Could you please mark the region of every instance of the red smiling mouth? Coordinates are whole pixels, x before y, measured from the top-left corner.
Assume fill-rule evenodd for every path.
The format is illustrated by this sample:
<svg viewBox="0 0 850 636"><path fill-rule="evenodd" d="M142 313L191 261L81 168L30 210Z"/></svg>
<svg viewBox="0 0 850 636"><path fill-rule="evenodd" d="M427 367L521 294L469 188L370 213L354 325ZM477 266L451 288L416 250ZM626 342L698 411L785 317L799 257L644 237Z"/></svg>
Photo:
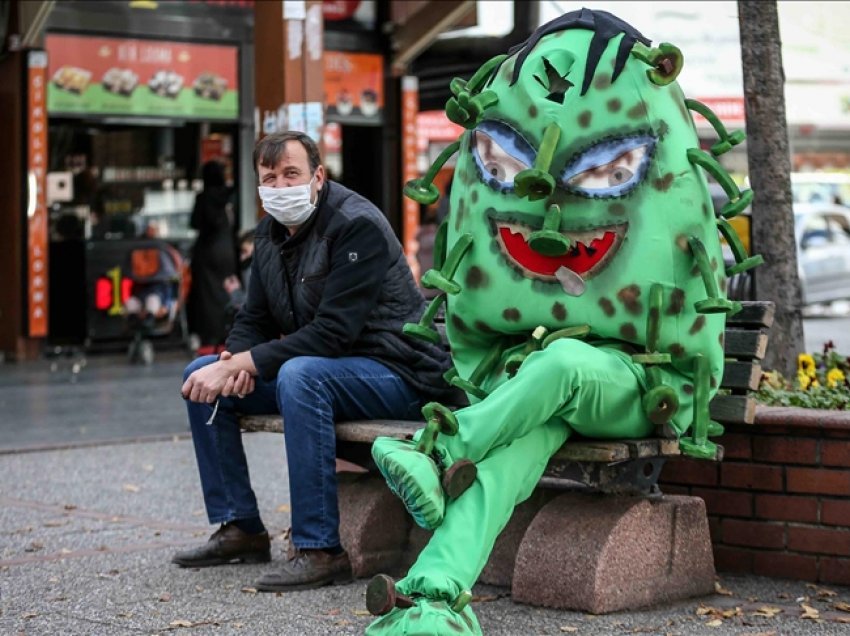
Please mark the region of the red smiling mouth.
<svg viewBox="0 0 850 636"><path fill-rule="evenodd" d="M496 222L499 236L504 252L518 265L538 277L554 278L559 269L564 267L586 279L603 268L619 248L626 229L626 224L602 228L586 232L564 232L565 236L570 239L574 247L566 254L556 257L546 256L535 251L528 245L528 237L531 231L527 226L518 224L505 224Z"/></svg>

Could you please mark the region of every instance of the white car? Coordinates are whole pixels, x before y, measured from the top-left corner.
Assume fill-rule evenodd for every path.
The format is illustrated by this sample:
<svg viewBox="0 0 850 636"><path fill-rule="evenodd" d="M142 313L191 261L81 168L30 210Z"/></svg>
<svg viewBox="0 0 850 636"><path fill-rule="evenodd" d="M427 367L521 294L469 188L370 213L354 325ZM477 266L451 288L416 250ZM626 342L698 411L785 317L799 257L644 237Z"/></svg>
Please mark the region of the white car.
<svg viewBox="0 0 850 636"><path fill-rule="evenodd" d="M826 202L811 202L809 203L795 203L793 207L797 248L798 267L804 305L850 299L850 208Z"/></svg>

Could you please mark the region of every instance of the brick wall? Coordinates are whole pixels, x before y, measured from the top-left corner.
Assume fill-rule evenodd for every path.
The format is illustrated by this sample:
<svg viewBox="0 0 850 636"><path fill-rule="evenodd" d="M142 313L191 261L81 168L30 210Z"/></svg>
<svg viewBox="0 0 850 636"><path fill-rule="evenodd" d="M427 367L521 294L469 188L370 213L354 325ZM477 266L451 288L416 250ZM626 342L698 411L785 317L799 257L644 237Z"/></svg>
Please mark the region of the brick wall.
<svg viewBox="0 0 850 636"><path fill-rule="evenodd" d="M671 494L689 494L702 497L706 502L717 570L729 572L740 572L837 584L850 584L850 420L830 426L822 419L810 418L799 425L776 425L776 417L769 425L758 421L753 427L730 427L719 441L725 448L725 459L721 464L686 459L667 462L661 476L662 491Z"/></svg>

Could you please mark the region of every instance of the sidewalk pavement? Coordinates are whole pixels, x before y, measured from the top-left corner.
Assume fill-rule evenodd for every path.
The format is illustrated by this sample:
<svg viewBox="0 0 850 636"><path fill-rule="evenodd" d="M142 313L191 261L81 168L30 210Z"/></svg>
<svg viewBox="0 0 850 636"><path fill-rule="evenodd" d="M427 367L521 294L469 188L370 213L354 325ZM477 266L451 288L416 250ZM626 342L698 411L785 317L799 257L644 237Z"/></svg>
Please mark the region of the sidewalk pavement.
<svg viewBox="0 0 850 636"><path fill-rule="evenodd" d="M365 579L347 585L283 594L256 593L251 585L272 564L230 566L193 570L170 565L170 555L179 548L205 541L212 529L206 522L191 442L185 436L185 415L175 386L185 360L164 360L148 370L94 360L72 383L67 368L0 367L0 634L122 635L127 634L282 634L287 635L360 634L372 619L365 611ZM746 634L751 635L850 634L850 606L850 588L826 587L766 578L721 576L717 582L722 593L651 609L600 616L513 604L506 589L477 585L474 607L486 635L566 634ZM245 436L245 446L264 520L274 535L273 560L281 560L281 535L290 520L283 437L275 434L257 433Z"/></svg>

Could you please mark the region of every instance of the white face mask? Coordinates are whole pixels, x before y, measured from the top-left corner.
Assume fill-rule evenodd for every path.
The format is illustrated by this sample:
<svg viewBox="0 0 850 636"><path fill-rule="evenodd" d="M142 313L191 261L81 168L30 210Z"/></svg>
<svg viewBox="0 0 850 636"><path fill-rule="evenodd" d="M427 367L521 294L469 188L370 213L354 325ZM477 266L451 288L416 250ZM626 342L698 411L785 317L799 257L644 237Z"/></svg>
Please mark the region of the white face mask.
<svg viewBox="0 0 850 636"><path fill-rule="evenodd" d="M278 222L287 226L297 226L302 224L310 217L316 206L311 200L311 189L314 178L307 184L278 188L263 186L258 186L258 191L264 210Z"/></svg>

